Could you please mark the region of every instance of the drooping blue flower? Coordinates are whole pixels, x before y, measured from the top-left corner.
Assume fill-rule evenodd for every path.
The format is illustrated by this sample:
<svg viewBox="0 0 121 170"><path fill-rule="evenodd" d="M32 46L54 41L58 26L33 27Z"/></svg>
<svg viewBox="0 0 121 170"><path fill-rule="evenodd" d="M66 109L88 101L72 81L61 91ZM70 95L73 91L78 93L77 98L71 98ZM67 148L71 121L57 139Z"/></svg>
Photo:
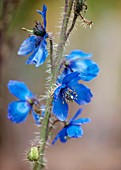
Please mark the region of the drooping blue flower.
<svg viewBox="0 0 121 170"><path fill-rule="evenodd" d="M76 71L80 73L79 76L80 76L82 80L87 81L89 81L93 79L97 76L99 72L99 68L97 64L92 60L90 59L92 55L93 54L82 52L84 51L78 50L73 50L69 55L65 56L65 59L64 63L65 67L63 73L59 76L58 81L58 83L62 83L61 82L64 76L72 72L75 72Z"/></svg>
<svg viewBox="0 0 121 170"><path fill-rule="evenodd" d="M90 102L93 95L92 94L89 88L82 84L78 84L78 82L81 78L79 76L80 73L76 72L72 72L63 78L62 83L59 87L58 86L54 92L53 107L53 109L52 110L54 115L61 121L65 121L68 115L68 102L70 101L74 101L78 104L80 105L89 103Z"/></svg>
<svg viewBox="0 0 121 170"><path fill-rule="evenodd" d="M8 118L14 123L21 123L25 121L29 113L32 112L33 117L36 123L38 124L40 123L39 119L40 121L40 115L35 113L33 108L32 108L35 103L37 102L35 98L35 96L28 88L24 82L23 82L12 80L11 79L8 83L8 88L11 94L12 94L18 98L19 99L18 101L14 101L9 104L8 107Z"/></svg>
<svg viewBox="0 0 121 170"><path fill-rule="evenodd" d="M32 29L34 30L30 30L24 29L30 32L31 33L30 37L24 40L20 47L18 51L18 55L27 55L31 53L31 54L27 61L26 60L26 64L35 64L36 67L38 67L43 64L46 59L48 55L48 52L46 47L47 45L46 38L48 37L48 33L46 31L46 13L47 9L46 5L43 5L43 10L41 11L37 10L38 13L42 16L43 20L43 26L40 22L36 22L36 24L34 28Z"/></svg>
<svg viewBox="0 0 121 170"><path fill-rule="evenodd" d="M52 143L53 145L60 137L60 141L63 143L68 142L66 141L70 138L78 138L82 137L83 133L84 133L82 128L81 125L87 123L91 121L91 119L89 118L83 118L75 119L81 114L82 110L83 109L79 109L71 120L67 123L66 124L63 128L63 129L59 131L59 132L55 138Z"/></svg>

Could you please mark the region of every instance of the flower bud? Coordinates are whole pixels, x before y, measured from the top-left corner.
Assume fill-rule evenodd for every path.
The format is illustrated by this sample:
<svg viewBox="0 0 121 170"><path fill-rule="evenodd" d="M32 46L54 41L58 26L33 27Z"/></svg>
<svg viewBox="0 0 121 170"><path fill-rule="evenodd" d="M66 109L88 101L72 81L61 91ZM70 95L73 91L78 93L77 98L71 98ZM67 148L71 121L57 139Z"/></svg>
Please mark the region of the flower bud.
<svg viewBox="0 0 121 170"><path fill-rule="evenodd" d="M27 157L29 161L34 162L32 161L37 161L39 158L39 152L38 147L34 146L33 148L32 146L28 152Z"/></svg>

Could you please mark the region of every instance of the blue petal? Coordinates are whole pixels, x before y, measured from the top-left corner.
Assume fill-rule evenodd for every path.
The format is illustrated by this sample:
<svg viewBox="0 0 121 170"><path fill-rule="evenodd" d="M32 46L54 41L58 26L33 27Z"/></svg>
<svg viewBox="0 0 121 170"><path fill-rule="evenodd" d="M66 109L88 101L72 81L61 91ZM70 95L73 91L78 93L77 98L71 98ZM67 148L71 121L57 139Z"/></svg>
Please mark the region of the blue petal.
<svg viewBox="0 0 121 170"><path fill-rule="evenodd" d="M63 128L60 132L60 141L63 143L67 142L67 127Z"/></svg>
<svg viewBox="0 0 121 170"><path fill-rule="evenodd" d="M35 64L37 63L33 61L33 59L38 51L38 48L36 48L32 54L33 55L29 55L31 56L27 59L26 64Z"/></svg>
<svg viewBox="0 0 121 170"><path fill-rule="evenodd" d="M41 118L40 115L35 112L33 108L32 110L32 114L34 119L36 123L36 124L40 125L40 123L41 119L39 118Z"/></svg>
<svg viewBox="0 0 121 170"><path fill-rule="evenodd" d="M83 52L84 51L78 50L73 50L67 57L66 55L66 59L72 61L70 60L74 60L84 58L88 58L92 57L92 54Z"/></svg>
<svg viewBox="0 0 121 170"><path fill-rule="evenodd" d="M68 140L66 139L67 135L66 129L68 129L66 127L64 128L60 131L59 132L54 139L52 143L52 144L56 144L55 143L60 137L60 141L63 143L64 143Z"/></svg>
<svg viewBox="0 0 121 170"><path fill-rule="evenodd" d="M23 101L18 101L14 102L11 102L8 106L8 118L14 123L21 123L25 121L31 109L31 105L28 104L30 103Z"/></svg>
<svg viewBox="0 0 121 170"><path fill-rule="evenodd" d="M77 126L72 125L68 126L67 131L67 135L71 138L78 138L82 136L83 134L83 128L82 130L81 126Z"/></svg>
<svg viewBox="0 0 121 170"><path fill-rule="evenodd" d="M74 80L74 83L81 79L81 78L77 76L81 73L75 72L73 72L65 76L62 82L62 84L66 84L67 86L71 81L73 83Z"/></svg>
<svg viewBox="0 0 121 170"><path fill-rule="evenodd" d="M99 69L98 65L92 60L88 59L84 59L86 60L75 60L70 63L70 66L73 71L76 71L80 73L79 77L80 76L82 80L87 81L89 81L96 77L98 75Z"/></svg>
<svg viewBox="0 0 121 170"><path fill-rule="evenodd" d="M30 98L33 98L34 97L33 93L29 90L25 83L23 82L12 80L11 79L8 83L8 88L11 94L12 94L18 98L22 100L26 100Z"/></svg>
<svg viewBox="0 0 121 170"><path fill-rule="evenodd" d="M65 68L63 72L61 73L63 74L60 74L56 82L58 84L62 84L62 82L64 78L66 75L71 73L70 69L66 68Z"/></svg>
<svg viewBox="0 0 121 170"><path fill-rule="evenodd" d="M43 5L43 10L42 11L38 10L37 11L41 16L42 14L44 26L45 30L46 28L46 15L47 9L46 5Z"/></svg>
<svg viewBox="0 0 121 170"><path fill-rule="evenodd" d="M57 99L55 100L57 101L53 101L53 114L61 121L65 121L66 117L67 119L68 113L68 105L64 99L62 98L61 94L59 94Z"/></svg>
<svg viewBox="0 0 121 170"><path fill-rule="evenodd" d="M74 118L70 119L69 123L71 124L82 112L83 109L79 109L73 117Z"/></svg>
<svg viewBox="0 0 121 170"><path fill-rule="evenodd" d="M59 132L54 139L52 143L52 144L56 144L55 143L60 137L60 141L63 143L67 142L67 137L66 139L67 135L66 129L68 129L66 127L64 128L60 131Z"/></svg>
<svg viewBox="0 0 121 170"><path fill-rule="evenodd" d="M55 102L58 98L59 93L60 94L61 89L65 88L65 85L60 85L62 86L57 87L54 92L54 100Z"/></svg>
<svg viewBox="0 0 121 170"><path fill-rule="evenodd" d="M20 47L18 51L18 55L26 55L30 53L35 49L36 45L36 41L37 37L33 35L30 36L30 37L23 41L23 42Z"/></svg>
<svg viewBox="0 0 121 170"><path fill-rule="evenodd" d="M70 89L74 90L72 91L76 93L77 96L75 96L75 94L72 94L74 98L74 101L78 103L79 105L88 103L92 100L91 99L93 96L89 88L82 84L76 84L78 83L73 84L75 83L71 83L68 85L70 88Z"/></svg>
<svg viewBox="0 0 121 170"><path fill-rule="evenodd" d="M88 123L92 120L89 118L80 118L78 119L73 121L72 124L75 125L79 125L87 123Z"/></svg>
<svg viewBox="0 0 121 170"><path fill-rule="evenodd" d="M28 59L26 63L29 64L35 64L36 66L37 67L38 67L43 64L46 59L48 55L48 52L46 48L46 42L44 39L43 42L42 41L39 47L40 48L35 49L37 50L35 51L34 52Z"/></svg>

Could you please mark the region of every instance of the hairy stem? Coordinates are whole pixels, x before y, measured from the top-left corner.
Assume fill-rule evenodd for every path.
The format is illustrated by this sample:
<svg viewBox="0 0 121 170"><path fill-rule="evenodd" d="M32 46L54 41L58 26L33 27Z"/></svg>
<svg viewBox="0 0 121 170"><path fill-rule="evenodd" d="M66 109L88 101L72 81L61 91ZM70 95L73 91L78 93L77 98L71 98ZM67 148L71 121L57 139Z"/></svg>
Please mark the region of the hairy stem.
<svg viewBox="0 0 121 170"><path fill-rule="evenodd" d="M41 140L40 144L39 153L40 156L38 161L36 162L35 162L33 170L40 170L44 169L45 165L44 156L45 151L44 153L46 143L48 136L48 128L49 120L51 112L50 110L50 106L52 102L52 98L49 98L46 103L45 117L44 117L41 129L41 137L40 142Z"/></svg>
<svg viewBox="0 0 121 170"><path fill-rule="evenodd" d="M77 19L80 14L80 12L84 10L83 8L85 7L86 9L85 5L86 7L86 5L83 0L79 1L81 0L75 0L74 5L74 15L71 26L70 27L66 35L66 40L67 40L69 36L75 25Z"/></svg>
<svg viewBox="0 0 121 170"><path fill-rule="evenodd" d="M61 31L60 36L60 38L57 51L56 58L55 68L53 70L52 74L52 78L50 82L50 88L49 92L51 90L54 84L55 84L59 69L60 65L59 64L63 56L63 53L66 40L66 33L68 25L71 12L74 0L65 0L65 9L63 19ZM51 107L53 98L54 97L49 94L51 96L47 99L46 103L45 118L44 117L41 129L41 142L40 146L39 153L40 156L38 161L36 163L35 161L34 170L43 170L45 166L44 161L44 155L46 143L48 137L48 133L49 127L48 127L50 115L51 115Z"/></svg>
<svg viewBox="0 0 121 170"><path fill-rule="evenodd" d="M74 0L68 0L68 2L67 4L67 0L66 0L65 11L63 19L62 26L60 34L60 38L57 50L57 52L56 57L57 55L55 66L56 66L55 69L53 76L54 83L56 79L58 74L59 68L59 63L61 63L61 59L63 58L63 53L66 41L66 33L69 21L69 20L71 13L72 8Z"/></svg>
<svg viewBox="0 0 121 170"><path fill-rule="evenodd" d="M74 15L74 16L71 26L68 31L66 36L66 40L67 40L69 36L75 25L78 15Z"/></svg>

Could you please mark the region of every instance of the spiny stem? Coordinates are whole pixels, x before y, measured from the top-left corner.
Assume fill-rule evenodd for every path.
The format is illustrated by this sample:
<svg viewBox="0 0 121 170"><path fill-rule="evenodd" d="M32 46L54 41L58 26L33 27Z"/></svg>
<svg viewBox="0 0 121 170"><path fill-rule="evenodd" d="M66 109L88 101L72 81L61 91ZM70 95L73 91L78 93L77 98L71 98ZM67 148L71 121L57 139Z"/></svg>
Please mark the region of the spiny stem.
<svg viewBox="0 0 121 170"><path fill-rule="evenodd" d="M38 161L36 163L35 161L34 169L32 170L40 170L44 169L45 164L44 159L44 152L46 143L48 136L48 127L51 110L50 112L50 106L52 102L52 98L49 98L47 101L46 105L45 116L43 120L43 121L41 129L41 139L40 139L41 141L39 150L39 154L40 156Z"/></svg>
<svg viewBox="0 0 121 170"><path fill-rule="evenodd" d="M87 7L83 0L79 1L81 0L75 0L74 5L74 15L71 26L70 27L66 35L66 40L67 40L69 36L75 25L77 19L80 14L80 12L84 10L84 6L86 11L86 7Z"/></svg>
<svg viewBox="0 0 121 170"><path fill-rule="evenodd" d="M39 166L39 162L35 162L34 165L33 170L40 170Z"/></svg>
<svg viewBox="0 0 121 170"><path fill-rule="evenodd" d="M60 36L60 38L59 42L56 57L57 55L55 67L53 70L53 73L52 78L50 82L50 89L52 89L52 86L55 84L56 80L60 65L59 64L63 56L64 46L65 46L66 34L67 29L71 12L74 0L65 0L65 10L62 25ZM35 170L43 170L44 168L44 155L45 147L48 136L48 128L49 120L51 113L51 108L53 97L54 96L51 96L47 99L46 104L45 117L44 117L41 129L41 141L42 141L40 145L39 154L40 156L38 162L35 162L34 169Z"/></svg>
<svg viewBox="0 0 121 170"><path fill-rule="evenodd" d="M66 40L67 40L69 36L75 25L78 15L74 15L74 16L71 26L68 31L66 36Z"/></svg>
<svg viewBox="0 0 121 170"><path fill-rule="evenodd" d="M55 67L56 65L55 70L53 74L53 81L55 82L56 79L58 74L59 68L58 62L59 63L61 63L61 59L63 58L63 54L64 48L66 41L66 33L69 21L69 20L71 13L74 0L68 0L68 2L67 4L67 0L66 0L65 11L63 19L62 26L60 34L60 38L57 50L57 52L56 56L57 56L55 65Z"/></svg>

